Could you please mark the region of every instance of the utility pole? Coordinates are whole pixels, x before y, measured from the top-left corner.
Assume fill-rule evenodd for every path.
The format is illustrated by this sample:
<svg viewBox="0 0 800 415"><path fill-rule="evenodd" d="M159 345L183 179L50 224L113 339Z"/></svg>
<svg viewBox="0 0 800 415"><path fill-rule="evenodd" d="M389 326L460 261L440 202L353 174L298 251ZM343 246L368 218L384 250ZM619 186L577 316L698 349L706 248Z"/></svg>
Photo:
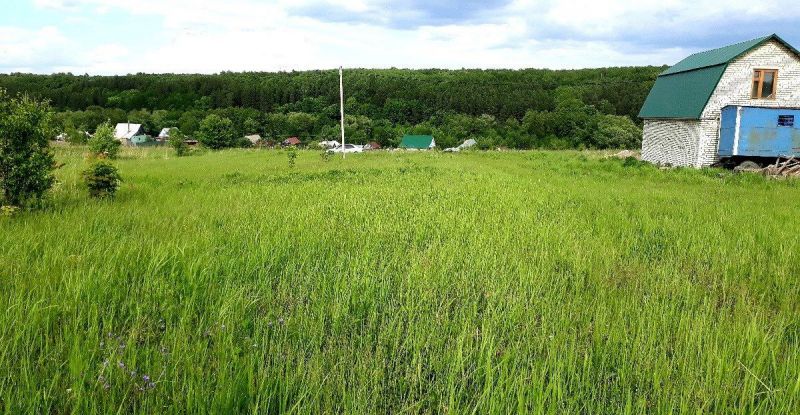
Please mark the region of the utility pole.
<svg viewBox="0 0 800 415"><path fill-rule="evenodd" d="M343 74L343 69L340 65L339 72L340 99L341 133L341 147L343 158L344 160L346 154L345 149L345 128L344 124L345 120L344 113L344 105Z"/></svg>

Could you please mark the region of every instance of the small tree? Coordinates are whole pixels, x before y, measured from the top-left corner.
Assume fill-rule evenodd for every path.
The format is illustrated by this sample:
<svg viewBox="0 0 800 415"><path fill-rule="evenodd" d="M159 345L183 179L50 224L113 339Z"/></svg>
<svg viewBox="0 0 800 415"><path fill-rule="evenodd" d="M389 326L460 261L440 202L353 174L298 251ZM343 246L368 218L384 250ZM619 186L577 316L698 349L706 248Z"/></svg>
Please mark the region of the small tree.
<svg viewBox="0 0 800 415"><path fill-rule="evenodd" d="M236 132L230 119L222 117L215 114L211 114L204 119L201 123L197 135L198 141L205 146L212 149L219 149L230 148L236 146L237 140Z"/></svg>
<svg viewBox="0 0 800 415"><path fill-rule="evenodd" d="M90 152L96 156L104 156L113 159L117 157L121 144L121 142L114 137L114 129L107 121L97 127L96 132L88 142Z"/></svg>
<svg viewBox="0 0 800 415"><path fill-rule="evenodd" d="M39 201L54 182L54 158L49 148L48 140L53 134L53 112L47 103L39 102L24 96L13 98L9 97L4 89L0 89L0 192L0 205L12 205L21 206L27 203Z"/></svg>
<svg viewBox="0 0 800 415"><path fill-rule="evenodd" d="M106 197L113 197L117 190L121 181L121 178L116 167L109 161L99 160L92 163L87 169L82 172L83 179L91 197L99 198Z"/></svg>
<svg viewBox="0 0 800 415"><path fill-rule="evenodd" d="M293 145L287 149L287 151L288 163L290 168L294 168L296 163L296 159L298 154L296 149Z"/></svg>
<svg viewBox="0 0 800 415"><path fill-rule="evenodd" d="M66 136L66 141L74 145L79 145L86 144L88 139L85 133L85 129L83 127L77 128L70 122L65 125L64 129L64 133Z"/></svg>
<svg viewBox="0 0 800 415"><path fill-rule="evenodd" d="M612 148L633 149L641 147L642 137L642 130L626 116L602 115L598 123L598 128L593 139L594 143L597 148Z"/></svg>
<svg viewBox="0 0 800 415"><path fill-rule="evenodd" d="M169 134L169 145L176 151L176 155L179 157L186 155L188 152L188 146L185 141L185 137L183 133L177 128L171 128Z"/></svg>

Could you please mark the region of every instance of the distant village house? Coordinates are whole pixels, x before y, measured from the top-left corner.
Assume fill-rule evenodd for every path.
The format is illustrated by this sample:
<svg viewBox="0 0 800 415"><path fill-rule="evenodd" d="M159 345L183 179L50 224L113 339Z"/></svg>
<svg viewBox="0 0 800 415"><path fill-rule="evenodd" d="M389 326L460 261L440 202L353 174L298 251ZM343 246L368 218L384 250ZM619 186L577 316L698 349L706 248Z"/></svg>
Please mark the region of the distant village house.
<svg viewBox="0 0 800 415"><path fill-rule="evenodd" d="M159 141L165 141L169 140L171 128L163 128L157 137Z"/></svg>
<svg viewBox="0 0 800 415"><path fill-rule="evenodd" d="M402 139L400 147L408 149L426 150L435 148L436 144L433 136L429 135L405 135Z"/></svg>
<svg viewBox="0 0 800 415"><path fill-rule="evenodd" d="M123 123L118 123L115 128L115 138L125 144L131 145L146 141L146 136L143 128L141 124Z"/></svg>
<svg viewBox="0 0 800 415"><path fill-rule="evenodd" d="M290 137L282 142L281 145L285 147L293 146L297 146L301 144L301 140L297 137Z"/></svg>

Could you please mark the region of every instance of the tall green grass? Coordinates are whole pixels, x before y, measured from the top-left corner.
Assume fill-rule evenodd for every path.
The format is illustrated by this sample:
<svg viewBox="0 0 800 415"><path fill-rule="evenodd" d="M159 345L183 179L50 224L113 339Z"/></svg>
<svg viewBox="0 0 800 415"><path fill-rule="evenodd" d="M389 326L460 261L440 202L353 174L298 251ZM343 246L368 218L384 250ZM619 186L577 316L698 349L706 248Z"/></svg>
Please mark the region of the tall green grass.
<svg viewBox="0 0 800 415"><path fill-rule="evenodd" d="M80 150L59 150L59 183L46 210L0 219L0 407L7 413L587 413L797 413L800 409L800 208L799 183L717 171L667 170L603 158L596 153L372 153L325 160L317 153L302 151L291 169L285 152L236 150L175 159L163 149L129 150L118 164L125 180L115 200L89 200L77 181L84 162Z"/></svg>

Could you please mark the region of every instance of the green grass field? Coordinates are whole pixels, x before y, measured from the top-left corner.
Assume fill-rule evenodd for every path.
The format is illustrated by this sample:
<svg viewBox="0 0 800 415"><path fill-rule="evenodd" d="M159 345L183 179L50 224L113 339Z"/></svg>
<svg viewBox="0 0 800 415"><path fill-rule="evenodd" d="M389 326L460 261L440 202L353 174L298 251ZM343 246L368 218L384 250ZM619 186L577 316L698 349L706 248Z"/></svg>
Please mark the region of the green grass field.
<svg viewBox="0 0 800 415"><path fill-rule="evenodd" d="M125 181L115 200L90 200L77 181L85 163L80 149L58 149L60 181L45 209L0 219L0 409L7 413L460 413L798 413L800 406L800 183L718 171L662 170L579 152L439 153L372 153L324 160L318 152L301 152L293 169L284 151L234 150L175 159L167 150L127 150L118 164Z"/></svg>

